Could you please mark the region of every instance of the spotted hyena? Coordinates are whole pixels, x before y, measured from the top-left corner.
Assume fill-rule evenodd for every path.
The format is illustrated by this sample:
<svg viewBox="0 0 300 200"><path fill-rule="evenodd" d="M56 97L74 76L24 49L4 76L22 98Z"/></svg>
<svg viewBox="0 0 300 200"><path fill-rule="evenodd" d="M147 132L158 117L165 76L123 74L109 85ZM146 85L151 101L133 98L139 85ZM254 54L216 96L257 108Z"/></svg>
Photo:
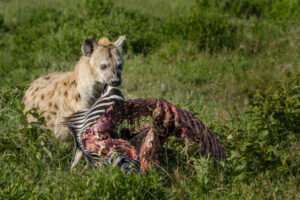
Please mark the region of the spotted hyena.
<svg viewBox="0 0 300 200"><path fill-rule="evenodd" d="M93 37L89 37L84 40L82 46L83 55L77 63L73 72L53 73L41 77L34 81L26 92L23 98L23 101L27 110L36 107L39 113L46 111L43 115L45 117L47 128L53 131L54 136L58 141L67 142L73 141L70 132L62 123L63 119L78 110L82 109L89 108L100 95L102 90L102 84L106 83L112 86L118 86L122 83L121 75L123 68L123 61L121 49L125 36L120 36L119 39L114 42L110 42L107 38L101 38L98 43ZM33 121L33 117L29 117L27 121Z"/></svg>

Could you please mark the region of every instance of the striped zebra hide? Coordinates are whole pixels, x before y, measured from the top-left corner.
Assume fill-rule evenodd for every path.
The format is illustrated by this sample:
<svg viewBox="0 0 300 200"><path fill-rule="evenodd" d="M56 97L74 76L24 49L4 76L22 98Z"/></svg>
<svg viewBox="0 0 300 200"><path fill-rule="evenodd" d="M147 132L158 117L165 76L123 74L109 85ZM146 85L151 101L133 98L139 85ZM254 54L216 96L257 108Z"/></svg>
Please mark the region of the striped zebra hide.
<svg viewBox="0 0 300 200"><path fill-rule="evenodd" d="M88 109L78 111L69 116L64 119L63 124L67 126L72 132L74 134L77 145L79 149L83 150L80 138L81 134L85 131L89 129L94 124L95 124L100 117L105 114L106 110L112 105L116 103L121 101L125 101L123 96L120 90L116 87L112 87L105 84L103 87L102 93L100 98Z"/></svg>
<svg viewBox="0 0 300 200"><path fill-rule="evenodd" d="M129 159L136 161L141 164L141 171L147 171L150 165L159 166L159 157L163 143L171 136L176 136L180 138L187 139L191 142L197 145L199 156L205 156L209 155L213 158L219 160L225 158L225 150L211 130L202 123L199 119L189 112L179 108L172 104L162 99L136 99L118 103L109 107L109 108L90 129L83 132L80 137L80 142L82 146L86 161L92 166L96 166L99 158L106 158L110 156L113 151L126 156ZM125 119L132 128L144 117L148 116L152 118L152 124L146 126L137 131L133 129L122 129L119 134L115 134L117 129Z"/></svg>

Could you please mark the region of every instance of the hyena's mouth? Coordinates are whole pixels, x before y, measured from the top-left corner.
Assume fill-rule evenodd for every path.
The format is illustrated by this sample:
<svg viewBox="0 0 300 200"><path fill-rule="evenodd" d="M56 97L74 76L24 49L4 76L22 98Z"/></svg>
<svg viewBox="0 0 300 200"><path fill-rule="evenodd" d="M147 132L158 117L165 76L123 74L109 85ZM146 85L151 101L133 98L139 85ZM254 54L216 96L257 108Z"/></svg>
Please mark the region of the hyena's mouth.
<svg viewBox="0 0 300 200"><path fill-rule="evenodd" d="M122 82L123 81L119 80L117 81L113 81L111 82L111 86L116 87L120 86Z"/></svg>

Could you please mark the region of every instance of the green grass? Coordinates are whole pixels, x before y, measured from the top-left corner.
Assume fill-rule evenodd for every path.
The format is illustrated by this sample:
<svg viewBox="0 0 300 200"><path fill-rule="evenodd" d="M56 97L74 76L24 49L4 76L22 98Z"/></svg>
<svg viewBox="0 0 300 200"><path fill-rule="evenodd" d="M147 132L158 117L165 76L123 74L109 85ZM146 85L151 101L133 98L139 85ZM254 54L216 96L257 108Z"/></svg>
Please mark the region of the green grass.
<svg viewBox="0 0 300 200"><path fill-rule="evenodd" d="M300 70L300 0L249 0L239 1L230 0L214 1L198 0L188 1L172 0L155 1L109 0L41 1L32 0L16 1L4 1L0 2L0 199L261 199L299 199L300 129L298 123L300 116L299 76ZM117 169L89 170L82 174L83 160L72 174L69 169L74 153L68 152L68 145L55 142L51 137L51 132L40 128L44 120L38 116L40 120L38 124L26 125L21 98L31 82L40 76L56 71L71 71L81 55L80 45L85 37L92 35L98 38L108 36L112 41L122 34L127 36L124 48L125 66L123 76L124 81L121 88L126 98L162 98L194 113L215 132L227 151L227 159L220 163L214 163L210 158L196 158L194 150L185 148L184 142L172 138L164 148L161 168L150 170L149 174L127 177Z"/></svg>

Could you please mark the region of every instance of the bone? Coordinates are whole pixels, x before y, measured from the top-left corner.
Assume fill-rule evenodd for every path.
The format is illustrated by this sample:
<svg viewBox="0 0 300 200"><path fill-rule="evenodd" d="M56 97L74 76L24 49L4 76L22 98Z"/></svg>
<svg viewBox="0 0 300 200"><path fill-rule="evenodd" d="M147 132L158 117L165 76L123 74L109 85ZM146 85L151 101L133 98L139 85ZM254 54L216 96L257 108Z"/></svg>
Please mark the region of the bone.
<svg viewBox="0 0 300 200"><path fill-rule="evenodd" d="M225 151L221 144L211 130L207 127L196 117L189 112L179 108L161 99L137 99L125 101L123 105L114 105L109 108L103 116L99 118L98 122L82 135L81 139L85 150L96 150L101 158L101 150L106 149L100 145L105 145L109 147L111 151L115 151L125 155L129 158L137 161L141 163L142 171L147 171L150 165L157 166L162 145L166 141L169 136L174 135L190 141L198 145L199 153L200 156L209 155L213 158L219 160L225 158ZM131 144L122 138L113 139L112 135L122 123L124 120L134 124L145 116L149 116L153 119L152 124L146 126L138 130L128 128L129 135L134 135ZM91 161L88 163L93 163L98 162L96 157L96 161ZM93 157L91 156L86 159L93 159ZM174 127L171 129L168 127Z"/></svg>

